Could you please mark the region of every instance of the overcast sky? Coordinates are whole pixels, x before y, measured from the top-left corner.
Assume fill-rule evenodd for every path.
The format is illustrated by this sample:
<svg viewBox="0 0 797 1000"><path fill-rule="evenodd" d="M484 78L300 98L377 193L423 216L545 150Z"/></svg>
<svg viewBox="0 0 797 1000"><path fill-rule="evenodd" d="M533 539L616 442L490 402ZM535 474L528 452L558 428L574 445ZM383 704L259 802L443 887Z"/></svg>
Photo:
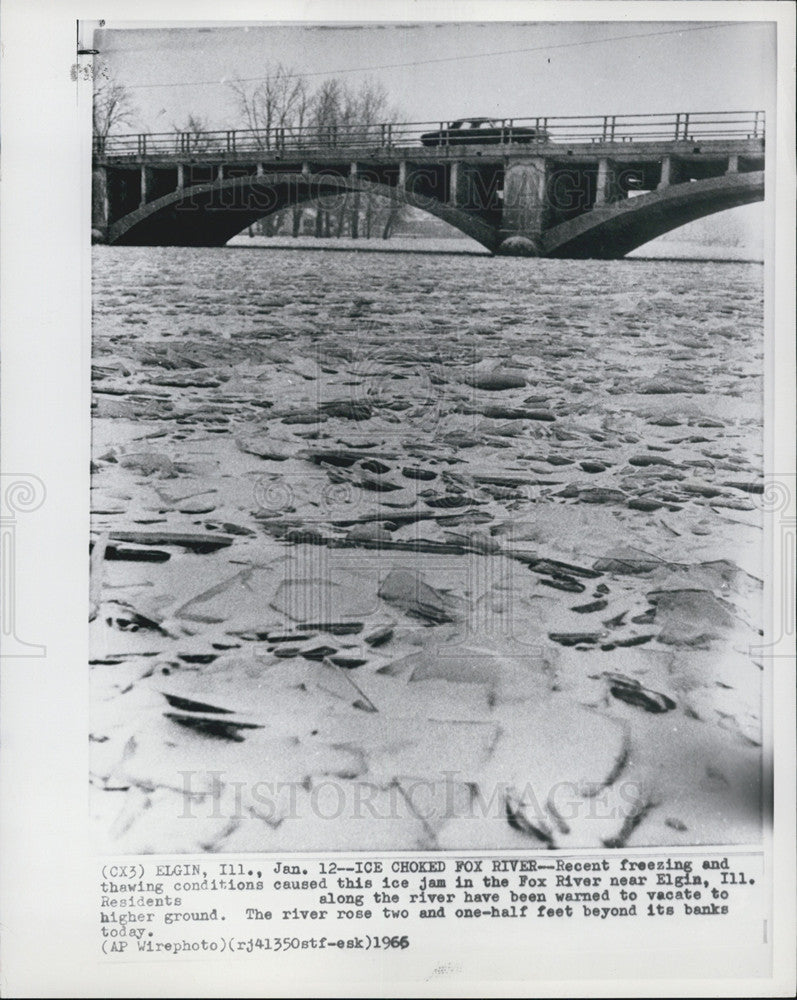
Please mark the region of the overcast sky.
<svg viewBox="0 0 797 1000"><path fill-rule="evenodd" d="M97 30L93 44L118 80L130 88L139 113L136 127L167 131L193 113L207 120L210 127L227 128L237 125L234 101L226 81L259 77L266 67L280 61L315 82L335 75L355 85L367 76L380 80L410 121L434 121L472 115L493 117L693 111L754 110L771 105L774 88L774 28L766 23L620 22L477 23L292 26L267 25L115 29Z"/></svg>

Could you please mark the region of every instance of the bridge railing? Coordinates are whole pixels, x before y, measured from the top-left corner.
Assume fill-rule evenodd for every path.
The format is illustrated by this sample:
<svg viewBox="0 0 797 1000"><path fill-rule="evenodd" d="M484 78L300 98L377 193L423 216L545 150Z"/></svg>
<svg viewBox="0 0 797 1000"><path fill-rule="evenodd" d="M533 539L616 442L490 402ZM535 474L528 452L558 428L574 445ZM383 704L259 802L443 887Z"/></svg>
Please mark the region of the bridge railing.
<svg viewBox="0 0 797 1000"><path fill-rule="evenodd" d="M94 155L118 158L238 158L242 155L282 156L334 149L377 151L435 147L438 151L460 148L465 145L500 145L565 143L586 144L695 141L704 140L765 140L765 115L763 111L728 111L588 116L544 116L485 120L477 127L464 127L455 122L383 123L366 124L344 123L303 126L280 126L269 129L240 129L208 131L114 134L94 137Z"/></svg>

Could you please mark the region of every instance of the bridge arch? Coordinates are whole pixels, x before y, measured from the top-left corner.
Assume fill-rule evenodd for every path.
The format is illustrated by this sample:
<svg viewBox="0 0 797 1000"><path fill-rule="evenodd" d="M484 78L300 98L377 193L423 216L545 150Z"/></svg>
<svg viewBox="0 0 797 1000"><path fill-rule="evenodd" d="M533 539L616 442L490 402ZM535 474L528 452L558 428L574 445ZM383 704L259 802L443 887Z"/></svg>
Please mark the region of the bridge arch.
<svg viewBox="0 0 797 1000"><path fill-rule="evenodd" d="M555 226L543 233L540 239L540 254L547 257L618 259L640 246L663 234L702 217L736 207L763 200L765 191L764 171L755 171L675 184L663 189L595 208L573 219Z"/></svg>
<svg viewBox="0 0 797 1000"><path fill-rule="evenodd" d="M235 177L179 189L143 205L111 224L108 229L108 243L120 245L175 246L222 246L232 237L261 218L294 205L325 197L355 192L370 193L424 210L465 233L492 251L500 241L495 228L476 216L433 197L388 184L373 181L353 175L346 177L334 174L306 174L293 172Z"/></svg>

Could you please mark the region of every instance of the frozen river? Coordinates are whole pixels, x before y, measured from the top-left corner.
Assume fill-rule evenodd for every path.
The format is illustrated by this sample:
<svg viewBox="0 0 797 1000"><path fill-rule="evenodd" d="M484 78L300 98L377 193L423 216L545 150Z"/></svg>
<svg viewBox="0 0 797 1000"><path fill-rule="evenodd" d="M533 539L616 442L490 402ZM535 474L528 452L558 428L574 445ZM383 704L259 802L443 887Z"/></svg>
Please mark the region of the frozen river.
<svg viewBox="0 0 797 1000"><path fill-rule="evenodd" d="M92 802L101 844L117 852L501 848L750 842L760 836L760 668L751 652L761 629L763 269L759 264L631 260L607 262L339 251L95 247L94 251L92 551ZM432 790L419 806L412 782ZM276 781L291 794L263 793Z"/></svg>

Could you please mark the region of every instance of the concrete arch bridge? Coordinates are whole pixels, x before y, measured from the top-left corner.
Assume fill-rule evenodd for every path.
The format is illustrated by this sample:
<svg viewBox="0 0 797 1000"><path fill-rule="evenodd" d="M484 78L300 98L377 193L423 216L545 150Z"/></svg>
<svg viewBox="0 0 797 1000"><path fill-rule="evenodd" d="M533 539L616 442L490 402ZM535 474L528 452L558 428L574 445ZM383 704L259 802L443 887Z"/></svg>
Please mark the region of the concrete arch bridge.
<svg viewBox="0 0 797 1000"><path fill-rule="evenodd" d="M262 217L291 206L320 199L346 198L351 205L364 192L422 209L466 233L493 252L566 258L618 258L656 237L697 218L764 199L765 133L762 112L719 113L491 121L489 130L455 128L445 123L373 125L340 128L131 135L95 140L93 171L93 231L95 240L120 245L219 246Z"/></svg>

